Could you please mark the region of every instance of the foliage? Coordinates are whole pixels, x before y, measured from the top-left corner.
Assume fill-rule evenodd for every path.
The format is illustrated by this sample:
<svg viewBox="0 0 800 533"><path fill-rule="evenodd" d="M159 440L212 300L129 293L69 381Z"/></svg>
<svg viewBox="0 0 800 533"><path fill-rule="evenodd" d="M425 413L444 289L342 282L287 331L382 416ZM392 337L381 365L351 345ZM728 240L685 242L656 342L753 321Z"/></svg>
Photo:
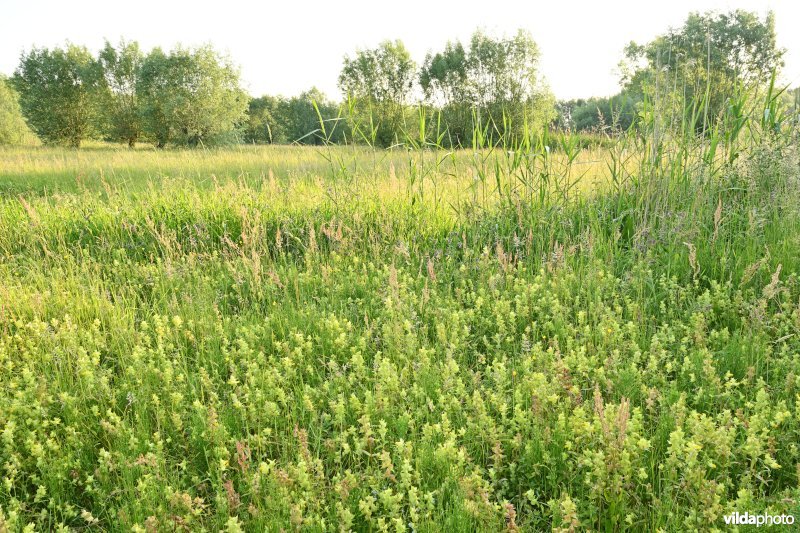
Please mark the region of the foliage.
<svg viewBox="0 0 800 533"><path fill-rule="evenodd" d="M351 103L350 118L356 121L368 122L375 121L371 138L367 140L372 144L386 147L396 143L401 136L404 123L405 106L410 100L416 74L416 66L408 51L400 40L382 42L377 48L358 50L354 57L345 56L339 79L339 86L342 92Z"/></svg>
<svg viewBox="0 0 800 533"><path fill-rule="evenodd" d="M625 92L611 97L594 97L587 99L576 99L557 103L558 117L554 125L561 129L573 129L577 131L598 132L616 132L629 129L636 119L638 102L634 100L629 93Z"/></svg>
<svg viewBox="0 0 800 533"><path fill-rule="evenodd" d="M346 130L344 122L339 120L339 106L328 100L326 96L318 89L313 88L308 91L304 92L297 96L283 100L278 107L278 119L281 123L287 142L318 145L327 142L337 143L343 141ZM325 123L326 133L322 133L320 119Z"/></svg>
<svg viewBox="0 0 800 533"><path fill-rule="evenodd" d="M670 30L644 46L632 42L626 49L626 60L622 62L623 82L629 92L664 102L665 112L681 114L681 108L689 103L695 103L703 108L705 117L697 126L707 128L725 109L730 95L740 92L755 92L765 89L773 72L779 71L783 64L782 57L785 51L777 46L774 15L770 12L762 21L757 14L741 10L725 13L691 13L681 28Z"/></svg>
<svg viewBox="0 0 800 533"><path fill-rule="evenodd" d="M108 136L110 140L117 142L126 142L131 149L142 138L144 126L142 120L142 113L136 89L143 62L145 57L137 42L127 42L122 40L116 48L107 41L98 58L105 84L104 105L105 116L108 126Z"/></svg>
<svg viewBox="0 0 800 533"><path fill-rule="evenodd" d="M62 144L78 148L83 141L95 132L99 109L97 96L101 86L102 76L97 62L86 48L70 44L65 49L57 48L52 50L35 48L23 54L13 79L14 84L20 95L20 104L28 123L43 142L54 144Z"/></svg>
<svg viewBox="0 0 800 533"><path fill-rule="evenodd" d="M283 98L266 95L259 97L251 98L248 105L247 119L243 127L243 141L247 143L258 143L262 144L283 143L286 138L275 117L279 114L278 107Z"/></svg>
<svg viewBox="0 0 800 533"><path fill-rule="evenodd" d="M441 106L446 124L456 145L464 145L472 142L471 135L476 122L489 123L498 135L520 135L525 128L538 130L555 117L553 109L554 103L538 72L539 50L529 33L521 30L512 38L493 38L479 31L473 33L468 51L459 42L447 44L443 52L428 55L420 73L420 83L430 103Z"/></svg>
<svg viewBox="0 0 800 533"><path fill-rule="evenodd" d="M323 95L313 90L296 100L261 98L250 106L253 129L240 114L233 121L255 136L275 131L308 132L314 111L320 131L304 137L323 146L244 146L203 150L0 148L0 524L0 530L223 531L715 531L731 512L797 516L800 488L800 139L796 102L769 77L759 94L737 88L712 128L696 129L709 99L701 94L665 115L665 96L642 94L633 126L590 133L525 126L509 136L514 120L506 109L493 124L473 115L470 150L452 149L434 105L416 108L416 130L403 128L405 150L375 150L351 142L376 139L374 128L347 132L348 146L335 146ZM155 51L144 61L136 85L138 95L190 94L191 54ZM176 102L141 98L143 112L152 124L169 124ZM179 143L196 130L171 127L149 133ZM496 72L497 54L486 52L483 72Z"/></svg>
<svg viewBox="0 0 800 533"><path fill-rule="evenodd" d="M339 79L339 85L343 93L352 97L366 99L379 103L386 102L396 104L403 104L407 102L413 85L416 66L404 44L400 40L382 42L377 48L358 50L353 58L345 56L342 70Z"/></svg>
<svg viewBox="0 0 800 533"><path fill-rule="evenodd" d="M244 147L198 151L1 149L0 196L0 524L5 529L200 530L346 530L485 531L512 530L707 531L723 527L725 513L797 514L799 448L800 186L796 134L771 100L745 100L739 120L713 135L663 135L647 119L606 146L583 154L574 135L545 133L496 146L489 141L465 152L434 144L415 151L375 151L357 147ZM585 167L602 172L589 183Z"/></svg>
<svg viewBox="0 0 800 533"><path fill-rule="evenodd" d="M146 134L155 140L157 146L163 147L168 143L193 146L218 142L234 132L234 128L244 117L248 104L246 96L240 87L239 72L228 59L219 55L209 46L192 49L177 48L167 54L157 48L150 52L142 63L136 86L136 94L141 106Z"/></svg>
<svg viewBox="0 0 800 533"><path fill-rule="evenodd" d="M275 143L322 144L326 142L338 143L343 142L347 131L344 122L339 116L339 106L332 102L318 89L314 88L290 98L266 96L251 99L244 134L244 141L254 143ZM324 122L327 131L322 134L320 120Z"/></svg>
<svg viewBox="0 0 800 533"><path fill-rule="evenodd" d="M19 103L19 96L8 81L4 77L0 76L0 145L13 145L28 144L32 143L35 138L24 119Z"/></svg>

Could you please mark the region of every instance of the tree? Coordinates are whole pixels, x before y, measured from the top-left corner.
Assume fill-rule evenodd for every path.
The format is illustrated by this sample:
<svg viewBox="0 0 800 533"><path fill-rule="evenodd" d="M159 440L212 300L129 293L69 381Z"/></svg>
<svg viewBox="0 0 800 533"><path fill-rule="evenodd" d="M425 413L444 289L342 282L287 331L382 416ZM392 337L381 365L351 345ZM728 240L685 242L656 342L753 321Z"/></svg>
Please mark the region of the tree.
<svg viewBox="0 0 800 533"><path fill-rule="evenodd" d="M318 145L327 142L343 142L345 132L345 125L338 120L338 107L327 99L326 95L318 89L313 87L299 95L283 101L279 107L280 121L289 142L297 142L304 144ZM319 120L324 121L325 129L324 134Z"/></svg>
<svg viewBox="0 0 800 533"><path fill-rule="evenodd" d="M470 141L473 127L473 112L477 113L481 120L492 121L495 130L502 135L519 135L525 125L533 129L543 127L555 117L553 98L538 72L540 54L536 43L528 32L520 30L512 38L493 38L477 30L473 35L467 51L461 43L448 43L442 53L428 54L420 73L420 84L429 102L440 107L445 115L447 124L459 145Z"/></svg>
<svg viewBox="0 0 800 533"><path fill-rule="evenodd" d="M339 85L344 94L355 97L370 99L376 102L388 102L398 104L404 104L408 100L414 81L416 65L401 40L382 42L376 49L358 50L354 58L345 57L342 71L339 78Z"/></svg>
<svg viewBox="0 0 800 533"><path fill-rule="evenodd" d="M459 42L454 43L448 42L445 47L444 51L434 54L428 53L420 73L420 84L427 98L434 104L445 105L454 102L469 100L468 89L468 58L463 45Z"/></svg>
<svg viewBox="0 0 800 533"><path fill-rule="evenodd" d="M65 144L74 147L79 147L82 141L94 133L98 110L97 97L101 84L101 75L98 64L86 48L69 44L66 49L35 49L23 54L13 80L20 95L20 104L28 123L42 140L47 143Z"/></svg>
<svg viewBox="0 0 800 533"><path fill-rule="evenodd" d="M705 99L708 118L718 116L726 107L726 100L739 91L757 91L769 83L772 73L782 67L784 50L776 46L775 17L771 12L763 20L754 13L738 10L726 13L691 13L681 28L671 29L648 44L642 45L631 43L626 49L626 57L622 64L623 82L627 91L647 97L661 106L662 110L674 111Z"/></svg>
<svg viewBox="0 0 800 533"><path fill-rule="evenodd" d="M285 134L275 119L279 115L278 108L282 101L280 97L266 95L256 98L252 98L248 105L248 109L247 118L244 124L243 135L244 141L250 143L278 143L285 142Z"/></svg>
<svg viewBox="0 0 800 533"><path fill-rule="evenodd" d="M619 131L628 129L635 119L637 102L627 93L623 92L611 97L594 97L587 99L579 99L559 102L557 106L559 114L556 124L558 128L580 131L602 132L610 130Z"/></svg>
<svg viewBox="0 0 800 533"><path fill-rule="evenodd" d="M0 75L0 145L11 145L28 144L34 141L34 136L25 121L19 103L19 96L4 77Z"/></svg>
<svg viewBox="0 0 800 533"><path fill-rule="evenodd" d="M248 107L248 98L240 86L239 72L226 57L220 56L209 45L192 50L177 47L168 55L156 48L144 59L136 86L136 95L140 102L145 132L154 139L157 146L163 147L168 143L192 146L223 141L235 133L236 126L242 122Z"/></svg>
<svg viewBox="0 0 800 533"><path fill-rule="evenodd" d="M401 40L383 42L376 48L357 51L353 59L346 55L339 79L339 86L344 95L356 104L357 120L366 123L376 123L375 142L384 146L388 146L397 141L401 134L405 106L410 100L416 75L416 65Z"/></svg>
<svg viewBox="0 0 800 533"><path fill-rule="evenodd" d="M470 90L468 58L467 52L460 42L448 42L442 52L427 55L420 72L420 85L429 104L440 111L444 122L448 130L450 143L456 146L470 144L473 131L473 112L477 105L473 100Z"/></svg>
<svg viewBox="0 0 800 533"><path fill-rule="evenodd" d="M270 96L264 96L252 99L249 104L248 117L245 123L244 137L247 142L262 143L282 143L319 144L326 142L338 143L343 141L346 134L345 124L339 118L339 107L331 101L316 87L290 98ZM325 133L321 130L320 117L325 125Z"/></svg>
<svg viewBox="0 0 800 533"><path fill-rule="evenodd" d="M104 104L105 116L108 127L108 135L110 140L127 143L132 149L142 136L143 132L143 120L136 89L137 82L140 74L144 56L136 42L126 42L122 40L116 48L107 41L99 56L99 63L105 85Z"/></svg>

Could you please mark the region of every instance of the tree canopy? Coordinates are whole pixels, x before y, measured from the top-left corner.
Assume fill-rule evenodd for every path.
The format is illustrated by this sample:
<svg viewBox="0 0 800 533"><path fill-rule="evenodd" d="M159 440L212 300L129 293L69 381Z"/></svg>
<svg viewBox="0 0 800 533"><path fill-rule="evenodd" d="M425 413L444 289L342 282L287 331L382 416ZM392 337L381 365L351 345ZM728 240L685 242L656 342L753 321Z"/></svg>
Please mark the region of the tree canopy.
<svg viewBox="0 0 800 533"><path fill-rule="evenodd" d="M142 138L144 128L137 90L137 84L145 56L141 50L137 42L127 42L123 40L116 47L107 41L98 58L101 70L103 75L105 103L104 107L109 139L118 142L126 142L131 148Z"/></svg>
<svg viewBox="0 0 800 533"><path fill-rule="evenodd" d="M0 81L0 97L3 101L1 142L9 142L10 131L20 132L29 126L44 142L76 146L89 137L134 145L138 142L153 142L157 147L239 142L281 143L362 142L385 147L426 136L456 146L470 146L479 127L486 140L520 136L549 127L599 132L630 127L640 117L684 117L688 108L700 106L702 121L692 120L697 131L707 131L710 122L726 114L738 96L763 91L782 66L784 51L776 45L774 17L737 10L724 13L691 13L681 27L671 28L647 44L629 43L620 66L622 91L616 95L558 102L557 106L540 70L540 51L532 36L522 29L510 36L494 36L477 30L466 43L449 41L440 51L428 53L419 69L401 40L388 40L344 57L338 83L345 101L334 103L315 88L293 97L271 96L252 98L242 90L238 67L211 47L142 50L136 42L107 43L95 58L85 47L69 44L61 48L35 48L22 54L18 68L7 86ZM785 106L798 106L788 90L780 95Z"/></svg>
<svg viewBox="0 0 800 533"><path fill-rule="evenodd" d="M540 52L530 33L520 29L514 36L496 38L479 31L474 33L467 49L459 42L449 42L442 52L428 54L420 72L420 84L430 105L441 106L446 118L447 125L459 144L468 143L474 124L473 111L482 114L482 119L493 123L493 130L502 134L519 134L524 126L531 128L544 127L554 116L554 101L539 72Z"/></svg>
<svg viewBox="0 0 800 533"><path fill-rule="evenodd" d="M673 28L645 45L630 43L625 51L625 59L621 64L623 86L631 93L653 99L660 98L667 107L681 106L685 102L706 99L709 116L717 116L725 107L725 102L739 91L756 91L769 83L773 72L779 71L783 64L784 50L776 46L775 17L771 12L762 19L755 13L739 10L724 13L691 13L681 27Z"/></svg>
<svg viewBox="0 0 800 533"><path fill-rule="evenodd" d="M267 95L251 99L249 105L248 115L244 128L244 137L246 142L267 143L321 144L325 142L341 142L347 132L343 120L339 120L339 106L328 99L319 89L312 88L297 96L289 98ZM320 118L325 124L325 133L321 130Z"/></svg>
<svg viewBox="0 0 800 533"><path fill-rule="evenodd" d="M218 54L209 45L194 49L177 48L167 54L157 47L143 60L136 84L136 95L141 104L145 132L154 139L158 146L163 146L170 142L192 146L203 143L218 141L224 136L233 133L237 124L243 120L248 106L248 98L240 86L239 72L227 58Z"/></svg>
<svg viewBox="0 0 800 533"><path fill-rule="evenodd" d="M350 118L358 124L350 124L357 131L369 129L369 133L364 133L363 138L378 145L387 146L397 142L402 133L407 103L411 100L412 93L416 77L416 65L401 40L381 42L376 48L357 50L354 57L345 56L339 79L340 90L352 103L352 114Z"/></svg>
<svg viewBox="0 0 800 533"><path fill-rule="evenodd" d="M416 75L416 65L408 51L400 40L382 42L377 48L358 50L353 58L346 56L339 79L339 86L343 93L352 97L368 99L377 102L389 102L399 104L406 103L409 99Z"/></svg>
<svg viewBox="0 0 800 533"><path fill-rule="evenodd" d="M86 48L70 44L65 49L57 48L52 50L35 48L23 54L13 79L14 84L20 95L20 104L29 124L42 141L78 147L82 141L91 135L96 127L99 108L97 96L102 85L102 77L98 62Z"/></svg>

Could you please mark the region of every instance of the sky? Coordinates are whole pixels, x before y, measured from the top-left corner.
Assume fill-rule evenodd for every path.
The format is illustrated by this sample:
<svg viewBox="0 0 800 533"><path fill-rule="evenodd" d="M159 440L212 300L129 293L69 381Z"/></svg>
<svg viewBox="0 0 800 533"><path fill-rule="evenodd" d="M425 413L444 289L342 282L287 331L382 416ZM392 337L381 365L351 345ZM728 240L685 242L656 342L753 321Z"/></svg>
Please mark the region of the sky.
<svg viewBox="0 0 800 533"><path fill-rule="evenodd" d="M519 28L528 29L541 49L541 71L558 99L612 95L619 89L617 67L626 44L632 40L644 43L671 27L680 26L690 11L745 9L764 15L769 10L776 12L778 44L787 49L783 81L793 86L800 86L800 2L796 0L752 0L748 1L678 0L557 1L547 0L468 2L404 0L400 2L339 1L143 0L121 2L110 0L0 0L0 73L12 74L22 51L34 46L45 47L59 46L68 41L98 50L106 38L115 43L121 38L138 41L146 49L156 46L169 49L178 44L191 46L209 43L239 64L244 86L253 95L270 94L295 95L315 85L332 98L340 97L336 84L344 55L353 53L356 49L373 47L384 39L401 39L419 64L427 52L441 50L449 39L466 42L477 27L495 35L511 35Z"/></svg>

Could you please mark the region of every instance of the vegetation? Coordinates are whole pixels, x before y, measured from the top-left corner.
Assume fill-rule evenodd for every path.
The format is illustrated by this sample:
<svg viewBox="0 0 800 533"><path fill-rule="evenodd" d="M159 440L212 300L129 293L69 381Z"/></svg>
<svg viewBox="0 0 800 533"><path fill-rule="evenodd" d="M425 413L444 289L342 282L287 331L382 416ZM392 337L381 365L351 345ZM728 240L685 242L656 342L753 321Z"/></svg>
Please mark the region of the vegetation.
<svg viewBox="0 0 800 533"><path fill-rule="evenodd" d="M144 130L155 142L158 147L163 147L170 143L191 146L222 140L234 131L234 126L244 118L248 103L244 93L239 87L239 73L229 60L217 54L212 48L206 46L191 50L178 48L166 55L159 49L153 50L142 62L136 89L141 101Z"/></svg>
<svg viewBox="0 0 800 533"><path fill-rule="evenodd" d="M576 99L557 103L558 118L555 126L563 130L572 130L584 132L611 133L628 130L635 121L642 99L634 99L629 92L623 92L612 97L595 97L587 99Z"/></svg>
<svg viewBox="0 0 800 533"><path fill-rule="evenodd" d="M247 118L233 67L210 49L141 52L126 43L105 49L97 63L106 137L132 145L145 138L185 147L171 150L86 143L81 151L62 147L0 147L0 531L74 530L189 531L710 531L722 529L730 512L800 515L800 133L797 93L781 89L772 70L765 81L734 84L723 110L704 92L674 108L676 92L644 92L628 125L580 133L491 108L495 92L470 109L471 129L454 143L444 104L429 101L413 110L397 96L366 100L402 111L391 137L378 137L380 120L351 100L339 110L314 90L296 99L264 97L250 102ZM467 50L457 43L425 61L430 99L454 99L458 69L478 49L514 49L478 34ZM317 122L294 146L236 146L188 149L239 129L250 142L284 142L311 126L312 110ZM479 80L512 73L531 72L481 63ZM521 34L521 54L535 64L535 47ZM384 46L403 57L396 42Z"/></svg>
<svg viewBox="0 0 800 533"><path fill-rule="evenodd" d="M623 82L628 93L660 102L665 108L662 112L680 115L686 105L707 101L707 115L697 125L699 129L709 125L709 116L716 117L725 112L730 102L731 95L744 92L759 93L769 86L772 75L782 67L782 57L785 51L777 47L774 16L769 13L763 21L753 13L737 10L727 13L691 13L681 28L671 30L645 45L630 44L626 51L626 59L623 63Z"/></svg>
<svg viewBox="0 0 800 533"><path fill-rule="evenodd" d="M354 58L346 57L339 79L339 86L342 92L353 104L353 113L356 120L366 121L365 116L370 120L378 119L376 124L371 124L370 137L365 139L369 144L387 147L398 142L404 125L406 105L410 100L416 73L416 66L402 42L398 40L382 42L375 50L359 50Z"/></svg>
<svg viewBox="0 0 800 533"><path fill-rule="evenodd" d="M708 127L709 117L717 117L728 110L731 95L744 93L763 94L770 82L772 74L780 70L785 49L777 48L774 15L768 14L763 20L753 13L738 10L725 13L691 13L681 27L672 29L648 43L641 45L632 42L626 49L625 58L621 63L623 91L610 98L594 98L559 103L558 127L587 131L600 132L615 128L628 129L646 99L656 101L665 108L659 111L663 115L681 116L686 105L699 105L707 99L706 117L697 123L698 128Z"/></svg>
<svg viewBox="0 0 800 533"><path fill-rule="evenodd" d="M22 109L29 124L45 143L78 147L87 139L105 138L134 147L137 142L146 139L161 148L169 144L183 146L228 142L235 140L235 128L244 117L248 104L246 96L239 86L239 73L229 60L207 46L192 50L179 48L167 53L157 48L145 56L136 42L122 41L117 48L107 42L97 59L85 48L70 44L66 49L34 49L24 54L13 79L20 94Z"/></svg>
<svg viewBox="0 0 800 533"><path fill-rule="evenodd" d="M104 106L107 125L107 138L114 142L123 142L132 148L144 137L145 128L143 111L140 102L141 94L137 94L137 86L145 57L137 42L128 43L123 40L116 48L107 41L99 55L100 68L102 69L106 89Z"/></svg>
<svg viewBox="0 0 800 533"><path fill-rule="evenodd" d="M709 530L735 509L776 514L797 512L800 417L797 410L800 228L798 138L773 98L749 102L739 133L686 137L678 127L658 131L647 116L611 147L584 154L571 138L531 132L517 144L483 144L466 153L439 147L380 153L358 147L266 148L198 152L114 151L5 150L0 169L4 194L0 208L0 373L1 468L0 517L7 528L200 529L530 529ZM587 186L581 161L602 159L605 181ZM53 172L76 177L42 182L37 176Z"/></svg>
<svg viewBox="0 0 800 533"><path fill-rule="evenodd" d="M340 110L338 105L329 101L325 95L315 87L297 96L289 98L266 96L250 99L248 115L243 134L245 142L252 143L287 144L291 143L319 145L325 142L343 143L347 134L346 121L340 119ZM320 120L330 129L327 135L322 134Z"/></svg>
<svg viewBox="0 0 800 533"><path fill-rule="evenodd" d="M99 108L97 97L101 84L101 73L97 62L85 47L70 45L65 49L33 49L22 56L20 64L14 76L15 85L20 95L20 103L28 123L43 142L79 147L83 141L91 136L96 127Z"/></svg>
<svg viewBox="0 0 800 533"><path fill-rule="evenodd" d="M16 145L32 143L35 137L25 122L19 103L19 99L18 95L11 85L4 77L0 76L0 145Z"/></svg>
<svg viewBox="0 0 800 533"><path fill-rule="evenodd" d="M425 131L429 139L455 148L473 146L473 132L482 130L491 137L521 137L524 131L550 128L600 134L629 129L644 108L658 100L660 116L682 116L687 105L703 106L706 115L694 123L699 132L738 104L730 101L730 95L759 95L767 91L772 74L780 71L784 51L776 46L773 15L761 18L744 10L725 13L691 14L680 28L674 28L645 45L631 43L621 64L623 90L615 96L555 102L539 72L539 50L531 35L522 30L512 37L494 37L476 30L468 45L449 41L441 52L429 53L419 69L401 40L386 41L373 49L357 50L353 57L345 56L338 84L346 100L336 104L315 88L292 98L267 95L249 99L239 87L239 73L229 60L210 49L142 52L136 42L107 43L94 61L85 49L70 45L66 51L35 50L24 56L15 79L23 97L25 115L45 142L76 146L86 138L101 138L134 146L139 141L153 142L157 147L240 143L360 143L384 148L403 143L404 138ZM51 55L73 74L57 75ZM60 113L48 113L59 97L71 105L59 105ZM321 131L320 118L330 131Z"/></svg>
<svg viewBox="0 0 800 533"><path fill-rule="evenodd" d="M553 99L538 73L539 49L530 34L521 29L514 37L495 39L479 31L473 34L468 51L459 43L448 43L444 51L427 57L420 75L420 83L429 101L442 106L443 120L448 127L449 139L455 146L470 146L473 142L472 134L476 123L493 123L495 131L489 131L492 136L518 136L527 128L538 130L548 124L554 117Z"/></svg>

